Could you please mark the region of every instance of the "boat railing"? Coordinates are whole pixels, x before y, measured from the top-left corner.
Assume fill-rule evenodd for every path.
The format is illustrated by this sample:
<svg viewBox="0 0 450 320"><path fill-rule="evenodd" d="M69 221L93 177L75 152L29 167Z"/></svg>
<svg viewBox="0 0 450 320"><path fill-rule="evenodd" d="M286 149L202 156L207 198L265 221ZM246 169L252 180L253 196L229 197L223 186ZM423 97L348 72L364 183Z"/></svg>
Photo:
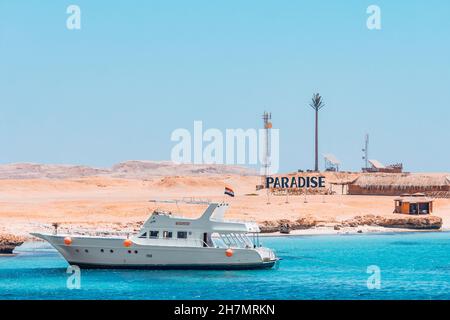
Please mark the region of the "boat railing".
<svg viewBox="0 0 450 320"><path fill-rule="evenodd" d="M189 204L196 204L207 205L211 204L211 200L209 199L190 197L184 197L181 199L170 199L166 200L162 199L150 199L149 202L156 203L161 203L176 204L180 203Z"/></svg>
<svg viewBox="0 0 450 320"><path fill-rule="evenodd" d="M214 244L216 247L229 248L236 248L247 249L252 248L255 246L252 242L247 236L243 234L229 233L217 233L212 236L212 240Z"/></svg>
<svg viewBox="0 0 450 320"><path fill-rule="evenodd" d="M114 231L103 229L89 230L83 229L71 228L66 231L58 230L58 232L52 234L57 235L69 235L83 237L103 237L108 238L123 237L127 237L134 233L135 232L131 230L127 231Z"/></svg>

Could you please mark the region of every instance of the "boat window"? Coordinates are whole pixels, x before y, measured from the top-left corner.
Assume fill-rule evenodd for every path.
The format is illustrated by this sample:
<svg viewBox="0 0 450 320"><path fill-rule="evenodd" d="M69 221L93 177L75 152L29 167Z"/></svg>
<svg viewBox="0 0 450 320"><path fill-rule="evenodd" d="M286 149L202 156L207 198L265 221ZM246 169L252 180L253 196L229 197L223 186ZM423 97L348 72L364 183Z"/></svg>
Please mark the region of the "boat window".
<svg viewBox="0 0 450 320"><path fill-rule="evenodd" d="M230 245L239 247L238 243L235 238L234 238L232 234L226 234L225 236L226 236L228 240L229 238L230 244Z"/></svg>
<svg viewBox="0 0 450 320"><path fill-rule="evenodd" d="M149 235L151 239L152 238L158 238L159 236L159 231L150 231Z"/></svg>
<svg viewBox="0 0 450 320"><path fill-rule="evenodd" d="M246 243L245 241L239 233L235 234L233 234L239 246L239 247L244 248L246 247Z"/></svg>
<svg viewBox="0 0 450 320"><path fill-rule="evenodd" d="M237 246L237 247L241 247L243 246L242 242L236 234L232 234L229 236L231 236Z"/></svg>
<svg viewBox="0 0 450 320"><path fill-rule="evenodd" d="M253 246L251 242L247 236L248 235L242 234L236 234L236 235L239 239L241 243L242 247L247 248L249 248Z"/></svg>
<svg viewBox="0 0 450 320"><path fill-rule="evenodd" d="M240 248L244 248L248 246L248 243L242 235L238 233L231 233L227 234L223 234L222 237L223 238L227 238L223 240L230 246L232 246Z"/></svg>
<svg viewBox="0 0 450 320"><path fill-rule="evenodd" d="M168 231L164 231L163 234L163 238L172 238L172 232Z"/></svg>
<svg viewBox="0 0 450 320"><path fill-rule="evenodd" d="M246 246L247 247L253 247L253 243L252 242L246 234L240 234L241 239L242 239Z"/></svg>
<svg viewBox="0 0 450 320"><path fill-rule="evenodd" d="M227 246L229 247L231 245L231 241L230 240L227 236L226 234L220 234L220 236L223 241L226 245Z"/></svg>
<svg viewBox="0 0 450 320"><path fill-rule="evenodd" d="M147 232L143 233L143 234L138 237L140 238L147 238Z"/></svg>
<svg viewBox="0 0 450 320"><path fill-rule="evenodd" d="M187 232L183 231L179 231L177 234L177 238L180 239L187 239L187 234L188 236Z"/></svg>
<svg viewBox="0 0 450 320"><path fill-rule="evenodd" d="M226 248L229 246L227 245L226 245L224 241L219 234L215 233L213 233L211 237L213 243L215 247L220 248Z"/></svg>

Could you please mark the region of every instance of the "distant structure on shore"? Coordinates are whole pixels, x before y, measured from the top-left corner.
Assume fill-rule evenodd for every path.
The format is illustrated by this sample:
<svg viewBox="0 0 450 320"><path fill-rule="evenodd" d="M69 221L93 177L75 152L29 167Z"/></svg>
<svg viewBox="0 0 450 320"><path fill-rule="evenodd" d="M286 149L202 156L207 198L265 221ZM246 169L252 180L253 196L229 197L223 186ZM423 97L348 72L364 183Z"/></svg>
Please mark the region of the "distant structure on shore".
<svg viewBox="0 0 450 320"><path fill-rule="evenodd" d="M340 162L333 154L324 154L325 166L325 171L332 172L339 172L339 168Z"/></svg>
<svg viewBox="0 0 450 320"><path fill-rule="evenodd" d="M365 134L365 143L363 149L362 148L363 155L362 159L364 160L364 167L362 168L362 172L379 173L399 173L403 172L403 164L401 163L394 164L386 166L379 161L374 159L370 160L369 157L369 134Z"/></svg>
<svg viewBox="0 0 450 320"><path fill-rule="evenodd" d="M379 161L377 160L368 160L368 163L370 163L370 167L363 168L362 172L381 173L402 173L403 171L403 164L401 163L394 164L386 166Z"/></svg>
<svg viewBox="0 0 450 320"><path fill-rule="evenodd" d="M450 198L450 177L445 174L409 174L405 173L401 174L383 173L367 173L360 176L354 181L348 185L348 194L353 195L374 195L399 196L406 193L409 194L422 193L428 196L439 198Z"/></svg>

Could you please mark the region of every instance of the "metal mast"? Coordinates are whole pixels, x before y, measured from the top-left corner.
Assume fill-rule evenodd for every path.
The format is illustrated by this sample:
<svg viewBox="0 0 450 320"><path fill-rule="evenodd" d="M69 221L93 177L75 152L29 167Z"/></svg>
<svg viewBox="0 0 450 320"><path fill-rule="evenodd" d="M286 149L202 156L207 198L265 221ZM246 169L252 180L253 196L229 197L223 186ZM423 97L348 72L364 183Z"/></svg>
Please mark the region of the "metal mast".
<svg viewBox="0 0 450 320"><path fill-rule="evenodd" d="M272 127L271 118L272 120L271 113L267 112L264 112L263 117L264 126L265 132L265 140L264 161L263 165L264 169L264 178L267 178L269 174L270 160L270 156L271 152L270 147L270 130Z"/></svg>
<svg viewBox="0 0 450 320"><path fill-rule="evenodd" d="M269 175L270 161L271 150L270 149L270 129L272 128L272 124L271 121L272 117L270 112L264 112L263 116L263 120L265 133L265 140L264 161L263 165L264 169L264 175L262 183L265 187L266 180ZM269 205L270 201L269 196L270 191L271 190L267 189L267 202Z"/></svg>
<svg viewBox="0 0 450 320"><path fill-rule="evenodd" d="M365 167L363 168L367 169L368 167L368 162L369 144L369 134L366 134L365 137L365 145L363 149L361 150L365 153L364 154L362 158L365 162Z"/></svg>

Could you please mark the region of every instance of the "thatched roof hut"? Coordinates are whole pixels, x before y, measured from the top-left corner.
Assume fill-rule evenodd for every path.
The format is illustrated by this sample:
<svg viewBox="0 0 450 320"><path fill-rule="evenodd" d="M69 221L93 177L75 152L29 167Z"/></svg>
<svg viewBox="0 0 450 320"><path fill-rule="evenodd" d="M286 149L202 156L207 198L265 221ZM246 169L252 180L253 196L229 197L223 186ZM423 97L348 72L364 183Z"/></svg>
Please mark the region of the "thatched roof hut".
<svg viewBox="0 0 450 320"><path fill-rule="evenodd" d="M393 195L397 196L406 193L414 193L421 192L431 196L443 197L450 196L450 178L448 174L421 174L417 173L406 174L408 173L398 174L375 173L371 174L364 174L357 178L353 183L349 185L349 194L384 195Z"/></svg>

